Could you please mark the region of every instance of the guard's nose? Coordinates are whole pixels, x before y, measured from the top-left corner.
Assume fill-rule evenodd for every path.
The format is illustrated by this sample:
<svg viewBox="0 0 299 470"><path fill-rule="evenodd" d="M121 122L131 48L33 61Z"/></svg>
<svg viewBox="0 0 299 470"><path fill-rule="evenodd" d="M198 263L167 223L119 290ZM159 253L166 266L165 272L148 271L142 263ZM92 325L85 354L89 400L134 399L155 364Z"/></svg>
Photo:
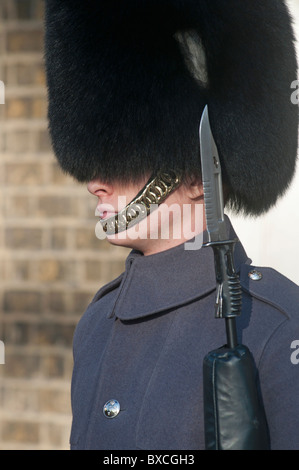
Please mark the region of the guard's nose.
<svg viewBox="0 0 299 470"><path fill-rule="evenodd" d="M113 192L113 187L111 184L100 182L102 181L98 179L94 179L88 183L87 188L90 193L99 197L102 196L110 196Z"/></svg>

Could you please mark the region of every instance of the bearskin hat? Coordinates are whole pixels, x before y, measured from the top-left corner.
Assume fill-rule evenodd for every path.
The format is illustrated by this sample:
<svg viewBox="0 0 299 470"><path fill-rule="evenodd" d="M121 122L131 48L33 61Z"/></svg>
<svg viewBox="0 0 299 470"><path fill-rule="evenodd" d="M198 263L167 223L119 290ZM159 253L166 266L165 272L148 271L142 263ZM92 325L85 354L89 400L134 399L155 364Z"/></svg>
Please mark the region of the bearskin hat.
<svg viewBox="0 0 299 470"><path fill-rule="evenodd" d="M285 1L279 0L46 0L45 30L45 52L49 105L49 127L54 150L62 169L81 182L86 182L98 176L104 181L137 181L161 169L180 169L185 177L200 173L198 130L203 108L208 104L211 126L222 164L223 181L232 207L250 214L259 214L268 210L285 191L291 182L295 169L297 146L298 109L291 101L291 84L297 77L297 67L291 18Z"/></svg>

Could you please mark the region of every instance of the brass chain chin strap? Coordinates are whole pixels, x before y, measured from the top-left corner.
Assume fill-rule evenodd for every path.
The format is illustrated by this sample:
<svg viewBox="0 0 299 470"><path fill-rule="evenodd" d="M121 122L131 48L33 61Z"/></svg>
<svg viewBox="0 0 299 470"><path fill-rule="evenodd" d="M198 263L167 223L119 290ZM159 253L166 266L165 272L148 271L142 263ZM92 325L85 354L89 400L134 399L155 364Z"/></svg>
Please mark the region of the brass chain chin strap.
<svg viewBox="0 0 299 470"><path fill-rule="evenodd" d="M104 232L108 235L116 234L125 230L138 223L149 215L151 210L152 205L156 205L153 207L155 208L165 201L169 194L181 184L181 173L177 171L171 170L167 172L158 171L157 175L151 178L133 200L123 209L117 214L105 220L100 221Z"/></svg>

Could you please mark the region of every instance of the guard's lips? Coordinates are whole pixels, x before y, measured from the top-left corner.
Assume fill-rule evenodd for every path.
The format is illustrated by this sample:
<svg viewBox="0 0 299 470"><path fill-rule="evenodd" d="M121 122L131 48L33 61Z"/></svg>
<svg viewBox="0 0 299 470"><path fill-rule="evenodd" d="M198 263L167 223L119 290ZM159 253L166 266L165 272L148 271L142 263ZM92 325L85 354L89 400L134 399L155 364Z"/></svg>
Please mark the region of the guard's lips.
<svg viewBox="0 0 299 470"><path fill-rule="evenodd" d="M106 204L107 205L101 204L96 207L95 215L100 217L101 220L103 220L116 215L119 212L115 211L115 210L112 205Z"/></svg>

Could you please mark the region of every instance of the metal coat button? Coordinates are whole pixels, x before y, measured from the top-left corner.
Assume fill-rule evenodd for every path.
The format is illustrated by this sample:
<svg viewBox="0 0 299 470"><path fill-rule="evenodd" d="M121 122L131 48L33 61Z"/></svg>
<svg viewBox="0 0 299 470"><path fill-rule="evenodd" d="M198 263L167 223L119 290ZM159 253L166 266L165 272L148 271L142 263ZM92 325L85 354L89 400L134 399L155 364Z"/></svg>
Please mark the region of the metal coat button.
<svg viewBox="0 0 299 470"><path fill-rule="evenodd" d="M118 401L114 399L112 399L107 402L106 403L103 408L103 412L105 416L106 417L111 419L114 418L119 414L120 410L120 405Z"/></svg>
<svg viewBox="0 0 299 470"><path fill-rule="evenodd" d="M254 281L258 281L262 279L263 276L262 273L256 270L253 270L248 273L249 278Z"/></svg>

